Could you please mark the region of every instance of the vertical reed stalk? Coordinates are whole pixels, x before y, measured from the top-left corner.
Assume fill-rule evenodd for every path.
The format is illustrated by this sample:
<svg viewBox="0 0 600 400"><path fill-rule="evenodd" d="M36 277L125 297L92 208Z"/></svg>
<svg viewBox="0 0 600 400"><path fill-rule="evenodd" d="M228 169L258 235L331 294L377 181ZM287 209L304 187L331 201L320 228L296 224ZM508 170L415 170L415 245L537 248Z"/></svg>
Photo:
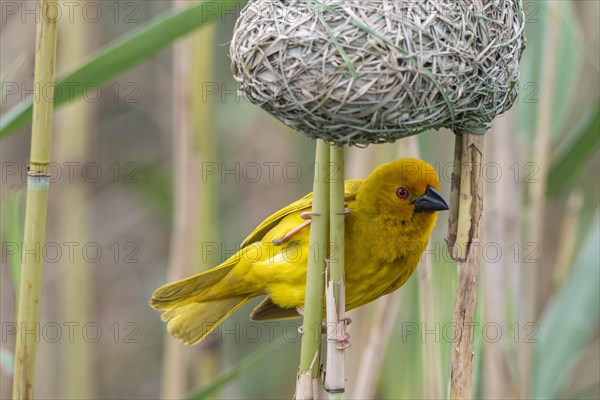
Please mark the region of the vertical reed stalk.
<svg viewBox="0 0 600 400"><path fill-rule="evenodd" d="M442 377L441 347L439 342L425 335L422 345L423 394L425 399L439 399L443 398L444 388ZM419 310L421 323L428 329L437 329L436 324L439 320L435 302L436 298L432 280L433 272L431 258L430 256L425 256L417 269L419 300Z"/></svg>
<svg viewBox="0 0 600 400"><path fill-rule="evenodd" d="M330 251L328 267L326 294L327 305L326 309L327 315L327 372L325 382L325 389L329 394L329 399L343 399L345 395L345 348L339 344L346 337L345 302L344 270L345 260L345 229L344 150L343 146L332 146L330 154L331 167L332 169L330 187Z"/></svg>
<svg viewBox="0 0 600 400"><path fill-rule="evenodd" d="M213 47L215 27L207 26L187 39L176 44L174 51L173 123L174 127L173 146L175 193L176 203L170 248L169 273L169 280L182 279L203 269L213 267L211 263L201 264L201 243L216 239L213 220L215 205L214 199L215 187L213 180L200 182L202 163L214 160L213 129L213 102L205 97L205 84L213 81ZM165 359L162 378L162 398L180 398L184 396L190 385L187 378L190 370L189 354L193 351L169 336L165 340ZM202 368L198 372L204 376L199 380L209 379L217 368L212 350L201 349L210 353L202 355ZM180 0L174 3L177 10L188 6L188 1Z"/></svg>
<svg viewBox="0 0 600 400"><path fill-rule="evenodd" d="M56 140L57 158L63 162L78 162L83 163L88 159L89 141L93 127L91 120L91 103L80 101L69 106L57 115L58 133ZM61 397L67 399L86 399L93 398L92 379L92 345L81 336L75 336L72 341L67 341L61 354ZM90 321L93 288L91 282L91 266L79 254L74 260L64 261L62 267L62 312L65 321L75 321L84 324ZM89 213L86 206L87 192L81 181L70 181L66 180L58 184L60 188L59 197L60 233L65 242L87 243L88 239L89 223L88 217ZM85 57L89 35L87 31L88 24L81 15L75 14L73 20L67 19L60 32L61 48L59 55L59 64L68 69Z"/></svg>
<svg viewBox="0 0 600 400"><path fill-rule="evenodd" d="M473 357L472 346L473 328L477 291L477 282L479 266L478 241L483 202L483 182L480 178L483 160L484 137L466 133L461 135L456 135L455 162L455 171L452 178L452 185L448 241L448 247L452 258L460 263L458 288L453 320L454 326L461 333L452 349L452 362L450 390L450 399L472 399L473 369Z"/></svg>
<svg viewBox="0 0 600 400"><path fill-rule="evenodd" d="M193 191L196 186L190 184L189 180L192 174L190 170L190 141L190 125L191 105L189 99L188 83L190 64L189 38L174 45L173 72L173 144L175 205L171 238L169 249L169 263L168 280L171 281L185 278L193 273L193 264L190 257L191 244L189 240L192 236L191 226L188 222L193 220L192 216L194 212L189 202ZM168 334L165 338L165 354L162 368L161 399L175 399L182 398L188 389L189 358L185 346L177 341ZM176 9L185 7L184 1L177 1L173 4Z"/></svg>
<svg viewBox="0 0 600 400"><path fill-rule="evenodd" d="M571 272L572 261L574 257L577 244L577 240L578 222L583 204L584 197L581 190L576 190L570 194L567 200L565 213L564 213L561 225L561 233L557 253L555 265L553 272L553 283L556 289L560 288Z"/></svg>
<svg viewBox="0 0 600 400"><path fill-rule="evenodd" d="M317 140L316 150L315 171L313 185L312 221L310 227L310 239L303 325L304 333L302 337L300 363L297 378L295 399L300 400L309 400L315 398L315 393L318 393L318 376L320 363L319 359L321 339L324 291L325 281L323 274L325 267L325 258L327 254L329 233L329 188L328 179L330 151L328 144L322 140Z"/></svg>
<svg viewBox="0 0 600 400"><path fill-rule="evenodd" d="M42 250L45 244L46 221L49 181L47 170L50 160L55 72L58 9L57 1L47 0L40 0L36 42L34 81L35 99L33 103L32 137L30 162L27 180L27 193L23 248L29 250L33 250L33 254L22 253L21 276L17 324L19 332L16 343L13 384L13 399L33 399L35 365L38 336L34 333L38 325L43 263Z"/></svg>
<svg viewBox="0 0 600 400"><path fill-rule="evenodd" d="M443 396L443 387L441 365L441 345L435 340L426 340L423 344L422 352L423 372L423 393L425 398L430 399L441 399ZM428 329L432 329L438 320L438 317L435 300L436 298L432 281L433 274L431 257L425 256L418 267L416 271L418 279L419 303L419 310L421 321ZM406 157L409 158L421 158L417 136L410 136L402 141L398 153L398 158Z"/></svg>
<svg viewBox="0 0 600 400"><path fill-rule="evenodd" d="M514 206L520 199L518 190L513 190L514 182L505 177L496 181L487 180L485 186L486 208L486 216L494 223L486 224L483 234L486 243L497 243L501 249L507 249L516 237L511 230L511 222L514 218L513 211ZM498 257L499 259L484 263L482 267L482 274L484 313L485 323L497 324L502 327L506 327L507 306L510 292L507 278L514 270L511 265L513 261L508 257ZM495 399L503 399L509 397L510 389L508 357L506 346L499 346L503 339L499 343L483 342L483 371L484 377L483 394L486 398ZM512 141L504 132L513 132L513 114L509 113L495 120L486 142L486 165L496 164L503 168L507 168L512 165L510 145Z"/></svg>
<svg viewBox="0 0 600 400"><path fill-rule="evenodd" d="M191 174L191 184L197 186L201 185L195 198L197 213L195 224L196 239L193 244L195 251L194 260L207 260L206 264L198 263L196 267L204 271L223 261L215 255L209 257L202 253L202 247L197 244L212 241L217 241L219 233L216 222L217 216L217 179L205 179L198 183L198 177L202 177L202 164L211 163L217 160L216 152L217 140L215 129L215 106L218 101L224 102L223 97L215 100L216 96L206 96L207 84L215 83L214 62L214 55L217 36L216 23L204 27L191 37L191 68L189 80L191 111L191 149L193 157L193 168L197 173Z"/></svg>
<svg viewBox="0 0 600 400"><path fill-rule="evenodd" d="M556 8L552 2L547 2L547 9L550 16L544 41L541 82L540 83L540 96L536 129L536 139L534 153L534 161L538 169L536 176L538 182L531 186L531 231L530 242L537 246L537 252L540 256L540 261L536 264L523 265L523 275L522 296L524 307L521 321L522 327L529 323L535 323L539 314L540 295L541 289L540 280L546 280L545 276L551 277L551 272L542 273L544 254L543 244L545 224L546 194L546 183L550 160L550 134L552 130L552 109L556 82L555 78L557 62L556 62L558 35L558 27L554 19L558 18ZM531 371L533 366L533 344L523 342L519 353L521 357L520 369L522 396L526 398L530 396Z"/></svg>
<svg viewBox="0 0 600 400"><path fill-rule="evenodd" d="M189 201L194 211L188 210L196 213L195 218L190 218L189 223L193 225L193 233L189 243L194 251L189 255L193 261L194 273L204 271L218 264L222 261L217 254L208 255L204 253L202 243L218 242L219 238L218 225L216 221L218 213L217 206L217 179L198 179L202 176L203 164L216 162L217 158L216 154L215 109L215 104L224 99L215 100L216 96L206 96L207 86L215 82L214 63L214 56L217 32L217 24L210 24L191 36L191 65L189 80L189 95L191 106L191 136L190 149L192 162L187 171L189 178L188 185L195 187L194 198ZM219 371L219 355L222 349L222 343L215 338L208 338L208 345L198 347L194 356L196 369L194 386L201 386L215 378Z"/></svg>
<svg viewBox="0 0 600 400"><path fill-rule="evenodd" d="M398 316L401 292L396 291L377 300L373 318L370 323L371 328L362 352L352 398L360 399L373 398L388 343ZM441 398L441 373L439 360L433 363L434 356L439 357L439 344L436 349L430 349L434 346L426 346L423 365L427 378L427 384L432 383L431 387L426 388L426 392L437 393L435 382L439 377L440 396ZM423 268L427 269L427 262L417 268L419 275L420 305L427 310L428 320L434 321L433 306L433 296L427 299L422 299L421 289L431 285L431 274L426 271L425 280L421 276ZM402 140L397 144L396 158L411 157L419 158L419 150L417 137L413 136ZM435 351L435 354L430 354L430 351ZM423 296L427 293L424 288ZM429 270L432 268L429 263ZM420 311L425 315L424 310Z"/></svg>
<svg viewBox="0 0 600 400"><path fill-rule="evenodd" d="M357 374L355 385L351 398L356 399L369 399L374 398L376 385L380 374L386 347L388 345L390 337L397 319L400 306L400 291L396 291L377 300L377 305L374 316L370 321L370 330L366 343L362 349L362 354L358 365L359 371Z"/></svg>
<svg viewBox="0 0 600 400"><path fill-rule="evenodd" d="M347 375L346 390L347 396L352 399L357 398L356 391L358 380L363 373L362 369L364 352L368 343L372 317L380 303L388 296L386 296L364 306L352 310L346 313L353 318L352 341L352 345L361 351L350 351L345 355L346 377ZM345 177L352 178L365 178L368 172L374 169L374 154L373 149L378 146L370 146L366 148L359 148L355 146L351 146L346 149L345 154L346 163L345 168Z"/></svg>

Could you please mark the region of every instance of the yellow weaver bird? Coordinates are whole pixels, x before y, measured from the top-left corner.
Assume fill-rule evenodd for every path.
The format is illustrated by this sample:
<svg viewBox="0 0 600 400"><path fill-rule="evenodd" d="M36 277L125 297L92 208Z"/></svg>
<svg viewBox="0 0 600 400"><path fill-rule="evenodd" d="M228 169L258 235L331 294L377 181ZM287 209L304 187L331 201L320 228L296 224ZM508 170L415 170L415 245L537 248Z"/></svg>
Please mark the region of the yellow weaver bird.
<svg viewBox="0 0 600 400"><path fill-rule="evenodd" d="M242 243L240 251L215 268L160 287L153 294L150 305L157 310L166 311L162 316L170 333L185 344L197 344L225 319L250 299L262 295L267 297L251 312L251 318L256 321L298 317L304 307L307 264L309 253L309 231L312 192L299 200L285 207L264 220ZM434 167L418 159L402 159L378 167L364 180L349 180L345 182L345 199L348 209L345 227L345 277L346 309L350 310L370 302L401 287L414 271L425 248L439 211L448 209L447 203L439 193L439 181Z"/></svg>

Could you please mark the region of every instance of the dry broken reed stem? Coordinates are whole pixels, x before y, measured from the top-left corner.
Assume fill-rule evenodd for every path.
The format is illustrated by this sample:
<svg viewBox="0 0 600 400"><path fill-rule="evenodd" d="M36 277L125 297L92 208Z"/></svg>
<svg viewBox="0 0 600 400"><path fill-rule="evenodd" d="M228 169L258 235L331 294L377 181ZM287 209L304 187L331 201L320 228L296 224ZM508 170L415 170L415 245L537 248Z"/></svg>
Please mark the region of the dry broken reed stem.
<svg viewBox="0 0 600 400"><path fill-rule="evenodd" d="M332 169L330 177L330 252L328 266L328 271L326 275L327 329L327 361L326 366L327 370L324 386L328 394L329 399L343 399L345 395L345 347L341 345L341 341L345 339L346 334L345 291L344 279L345 251L345 215L344 164L344 148L340 146L331 146L330 161Z"/></svg>
<svg viewBox="0 0 600 400"><path fill-rule="evenodd" d="M460 334L452 347L452 358L450 390L450 399L471 399L472 393L473 355L472 348L473 326L475 311L477 291L477 282L479 267L479 228L482 214L483 198L483 182L481 178L481 171L483 160L484 136L470 134L456 135L455 163L459 162L460 179L453 174L452 185L451 209L448 240L450 253L454 259L460 263L458 288L453 321L454 327Z"/></svg>

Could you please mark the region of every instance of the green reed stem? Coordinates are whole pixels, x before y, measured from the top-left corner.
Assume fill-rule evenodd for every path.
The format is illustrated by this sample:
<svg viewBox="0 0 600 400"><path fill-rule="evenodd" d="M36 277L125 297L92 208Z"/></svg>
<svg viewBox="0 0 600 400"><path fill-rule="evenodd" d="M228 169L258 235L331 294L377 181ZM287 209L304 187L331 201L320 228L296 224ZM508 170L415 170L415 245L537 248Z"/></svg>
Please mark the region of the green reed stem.
<svg viewBox="0 0 600 400"><path fill-rule="evenodd" d="M300 361L296 391L296 399L312 399L315 391L314 384L318 375L319 367L319 360L325 279L324 280L325 258L327 257L329 224L329 146L324 140L317 140L315 171L313 186L312 222L310 228L310 241L305 300L303 327L305 332L302 337Z"/></svg>

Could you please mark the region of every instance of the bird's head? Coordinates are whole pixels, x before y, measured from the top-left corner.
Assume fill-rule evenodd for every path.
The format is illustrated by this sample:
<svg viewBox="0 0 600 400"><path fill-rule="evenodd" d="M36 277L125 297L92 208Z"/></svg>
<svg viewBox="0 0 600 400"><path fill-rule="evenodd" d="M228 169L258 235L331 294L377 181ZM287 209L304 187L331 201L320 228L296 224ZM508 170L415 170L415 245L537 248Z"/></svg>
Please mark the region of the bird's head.
<svg viewBox="0 0 600 400"><path fill-rule="evenodd" d="M437 216L437 211L448 210L448 205L439 192L439 180L436 171L430 164L418 159L401 159L380 166L373 171L361 185L357 198L360 210L366 213L379 215L399 221L404 224L420 225L428 229L432 228Z"/></svg>

